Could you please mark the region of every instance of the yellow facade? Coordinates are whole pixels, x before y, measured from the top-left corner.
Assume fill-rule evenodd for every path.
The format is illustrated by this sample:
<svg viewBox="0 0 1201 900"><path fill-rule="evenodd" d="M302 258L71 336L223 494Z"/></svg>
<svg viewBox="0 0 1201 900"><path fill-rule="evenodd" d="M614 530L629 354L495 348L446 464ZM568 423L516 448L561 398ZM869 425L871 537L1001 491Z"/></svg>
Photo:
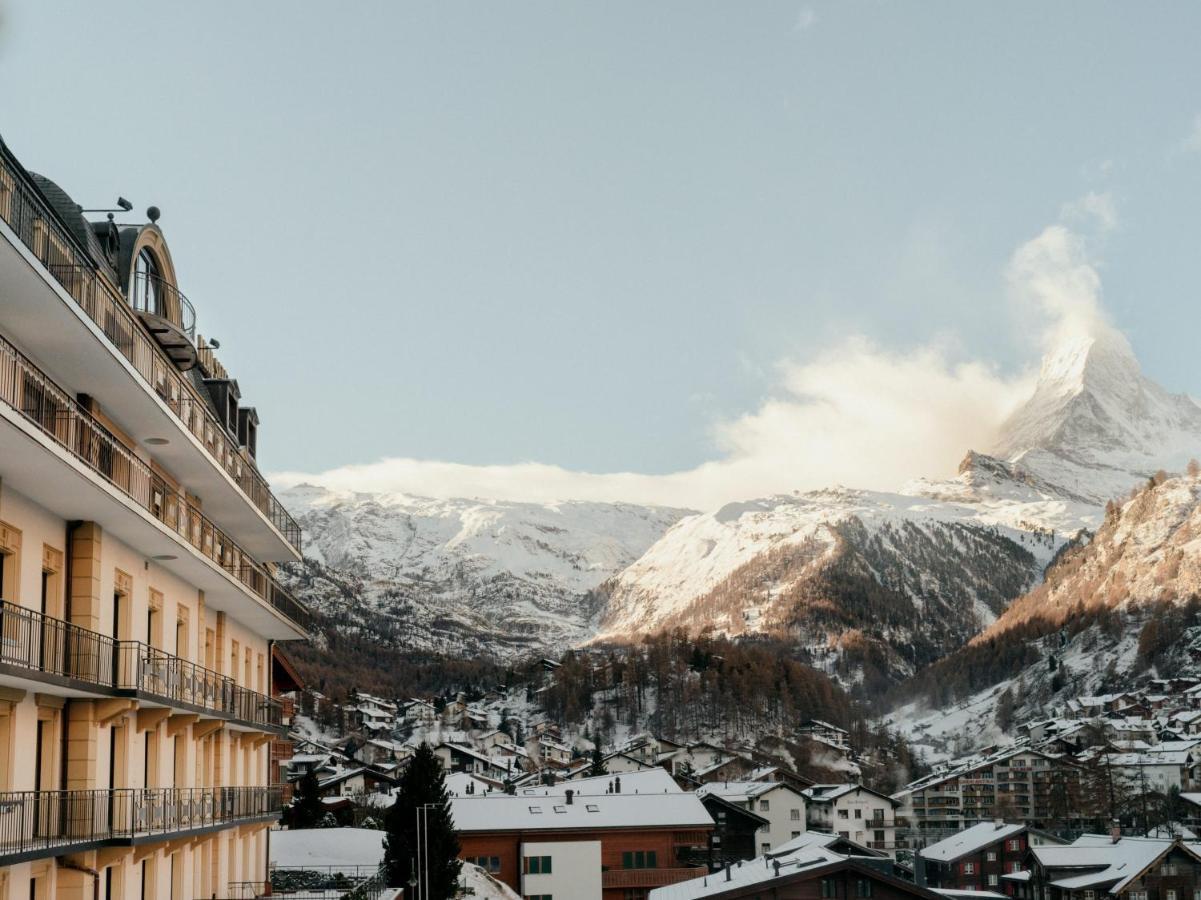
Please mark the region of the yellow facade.
<svg viewBox="0 0 1201 900"><path fill-rule="evenodd" d="M266 490L249 446L239 445L237 408L220 409L186 371L204 356L177 342L189 339L165 241L156 226L145 226L127 244L159 255L152 282L172 302L158 305L168 322L137 313L122 267L134 266L115 249L104 259L47 185L35 181L0 144L0 596L0 900L254 897L266 881L269 828L279 815L279 792L269 784L269 742L284 729L270 686L271 642L304 637L303 609L273 580L274 562L298 558L299 531ZM210 375L228 378L206 349Z"/></svg>

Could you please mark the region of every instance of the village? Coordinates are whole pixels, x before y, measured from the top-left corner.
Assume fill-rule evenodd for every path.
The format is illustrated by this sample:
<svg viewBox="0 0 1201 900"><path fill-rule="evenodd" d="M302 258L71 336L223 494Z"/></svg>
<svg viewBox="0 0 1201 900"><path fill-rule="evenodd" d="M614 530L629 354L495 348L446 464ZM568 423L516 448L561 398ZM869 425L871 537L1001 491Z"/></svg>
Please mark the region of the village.
<svg viewBox="0 0 1201 900"><path fill-rule="evenodd" d="M934 891L951 900L1022 898L1029 900L1088 900L1121 894L1139 900L1138 886L1175 878L1179 885L1159 900L1195 900L1201 893L1201 785L1201 678L1164 678L1127 692L1070 698L1049 717L1012 723L1012 740L937 765L891 794L871 787L873 761L860 753L847 729L814 718L796 723L797 738L814 748L827 778L818 782L747 742L678 741L641 731L607 747L592 744L501 688L474 698L392 700L359 692L337 708L315 692L294 692L282 698L292 717L291 745L272 753L282 783L319 792L325 829L378 829L401 776L418 745L429 744L445 772L452 817L466 867L521 896L692 898L705 896L752 897L768 886L848 877L880 881L856 896L895 896ZM554 663L545 661L546 680L553 678ZM321 729L316 719L341 726Z"/></svg>

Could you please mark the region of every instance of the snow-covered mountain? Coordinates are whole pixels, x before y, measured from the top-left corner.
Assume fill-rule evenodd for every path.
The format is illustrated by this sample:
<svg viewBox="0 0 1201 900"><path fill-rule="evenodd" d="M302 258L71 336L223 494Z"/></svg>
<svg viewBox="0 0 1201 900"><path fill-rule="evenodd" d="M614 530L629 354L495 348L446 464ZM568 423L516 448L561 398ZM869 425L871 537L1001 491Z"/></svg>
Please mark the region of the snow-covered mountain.
<svg viewBox="0 0 1201 900"><path fill-rule="evenodd" d="M1173 395L1144 376L1128 342L1119 332L1103 327L1094 335L1065 342L1046 355L1034 395L1005 423L993 455L1013 463L1032 476L1070 496L1099 505L1126 492L1132 484L1145 480L1158 469L1181 471L1189 459L1201 453L1201 406L1185 395Z"/></svg>
<svg viewBox="0 0 1201 900"><path fill-rule="evenodd" d="M1178 471L1201 450L1201 408L1188 397L1172 395L1143 376L1125 338L1104 330L1095 336L1066 342L1046 356L1032 397L1005 423L991 454L968 452L955 476L942 481L918 479L891 493L837 488L748 500L703 513L620 504L572 502L553 505L337 492L302 484L282 494L305 528L307 562L293 571L294 587L343 626L417 648L508 657L534 652L555 652L590 641L627 640L668 628L786 636L846 684L890 685L968 641L1041 580L1047 564L1068 538L1101 525L1104 505L1162 468Z"/></svg>
<svg viewBox="0 0 1201 900"><path fill-rule="evenodd" d="M1045 358L1033 396L1003 425L994 455L968 452L956 477L945 481L915 480L896 494L838 489L738 503L680 521L639 560L602 588L608 598L598 638L615 640L666 627L789 635L846 683L876 676L894 682L971 639L1017 597L1037 585L1049 560L1069 537L1100 524L1103 505L1162 468L1182 469L1189 457L1201 454L1201 409L1188 397L1172 395L1143 376L1126 340L1106 329L1096 336L1065 342Z"/></svg>
<svg viewBox="0 0 1201 900"><path fill-rule="evenodd" d="M894 711L887 719L934 759L956 754L1004 738L994 721L1000 699L1008 692L1018 720L1053 715L1069 698L1127 689L1142 679L1195 673L1201 670L1201 476L1183 475L1144 487L1138 494L1110 512L1091 540L1067 548L1038 587L1012 603L991 627L932 668L907 692L915 697Z"/></svg>
<svg viewBox="0 0 1201 900"><path fill-rule="evenodd" d="M390 621L405 646L452 652L485 652L504 657L546 648L571 646L589 635L596 604L589 593L603 581L625 568L687 511L634 505L579 502L548 504L429 499L401 494L374 494L334 491L311 485L299 485L282 492L282 500L302 524L306 541L304 566L291 567L289 578L306 600L344 626L379 630L381 621Z"/></svg>

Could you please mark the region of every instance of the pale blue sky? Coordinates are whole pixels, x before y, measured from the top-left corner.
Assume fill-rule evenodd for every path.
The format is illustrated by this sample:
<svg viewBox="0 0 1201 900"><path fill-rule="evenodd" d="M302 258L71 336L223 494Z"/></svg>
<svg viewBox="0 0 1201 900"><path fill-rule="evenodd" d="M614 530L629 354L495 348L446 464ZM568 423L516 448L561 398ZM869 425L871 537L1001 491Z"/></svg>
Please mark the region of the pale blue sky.
<svg viewBox="0 0 1201 900"><path fill-rule="evenodd" d="M713 427L757 409L780 389L780 361L802 362L854 332L900 352L941 340L953 359L986 359L1008 375L1037 357L1037 326L1024 326L1003 297L1009 256L1089 191L1112 199L1118 224L1093 246L1107 308L1153 375L1173 389L1201 393L1196 264L1201 222L1201 152L1188 146L1201 106L1201 7L1183 3L537 3L193 3L0 0L0 132L26 165L52 177L87 207L124 194L141 210L154 202L203 332L223 341L222 357L263 415L261 457L266 468L313 471L392 455L481 465L535 461L595 472L673 473L719 457Z"/></svg>

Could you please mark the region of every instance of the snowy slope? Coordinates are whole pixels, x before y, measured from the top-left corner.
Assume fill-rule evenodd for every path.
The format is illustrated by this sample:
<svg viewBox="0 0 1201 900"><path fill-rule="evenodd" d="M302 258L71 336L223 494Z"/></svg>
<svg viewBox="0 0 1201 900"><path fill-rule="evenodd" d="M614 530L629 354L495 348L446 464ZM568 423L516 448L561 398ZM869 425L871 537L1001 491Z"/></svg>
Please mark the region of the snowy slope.
<svg viewBox="0 0 1201 900"><path fill-rule="evenodd" d="M588 633L595 605L588 592L633 561L686 511L621 504L570 502L556 504L508 503L461 499L437 500L406 495L340 492L301 484L282 493L282 499L304 527L306 567L292 569L292 582L311 604L345 621L371 612L403 622L410 646L454 652L485 652L505 656L576 643Z"/></svg>
<svg viewBox="0 0 1201 900"><path fill-rule="evenodd" d="M1129 688L1137 679L1195 672L1198 668L1201 631L1186 607L1201 595L1201 477L1184 475L1144 489L1108 516L1091 541L1066 553L1049 572L1045 582L1010 605L997 621L960 651L946 658L932 671L919 697L893 711L887 719L935 759L997 741L1001 735L994 722L998 702L1006 690L1011 692L1019 719L1047 716L1071 696ZM964 683L978 687L960 700L937 696ZM1143 635L1149 625L1158 631L1159 648Z"/></svg>
<svg viewBox="0 0 1201 900"><path fill-rule="evenodd" d="M670 627L713 628L732 634L771 632L794 635L818 658L825 650L845 656L847 637L874 640L897 675L904 676L929 653L946 653L991 623L1007 603L1037 583L1047 562L1068 537L1099 526L1105 501L1124 494L1160 468L1181 470L1190 457L1201 455L1201 408L1188 398L1171 394L1144 377L1124 337L1104 329L1096 336L1068 341L1047 354L1033 395L1004 425L993 456L969 451L956 476L945 481L915 480L895 494L834 489L733 504L680 521L637 562L603 587L607 597L599 638L626 639L647 630ZM799 606L849 608L870 595L882 621L874 624L870 615L806 614ZM945 640L919 646L932 614L937 616ZM781 555L790 555L793 565L780 566ZM1022 576L1021 550L1030 553Z"/></svg>
<svg viewBox="0 0 1201 900"><path fill-rule="evenodd" d="M1095 336L1076 339L1059 346L1044 359L1034 396L1007 421L993 455L1017 464L1026 472L1076 498L1100 505L1125 493L1131 485L1145 479L1159 469L1181 471L1189 459L1201 453L1201 408L1187 396L1172 394L1145 377L1125 337L1111 329L1103 329Z"/></svg>

